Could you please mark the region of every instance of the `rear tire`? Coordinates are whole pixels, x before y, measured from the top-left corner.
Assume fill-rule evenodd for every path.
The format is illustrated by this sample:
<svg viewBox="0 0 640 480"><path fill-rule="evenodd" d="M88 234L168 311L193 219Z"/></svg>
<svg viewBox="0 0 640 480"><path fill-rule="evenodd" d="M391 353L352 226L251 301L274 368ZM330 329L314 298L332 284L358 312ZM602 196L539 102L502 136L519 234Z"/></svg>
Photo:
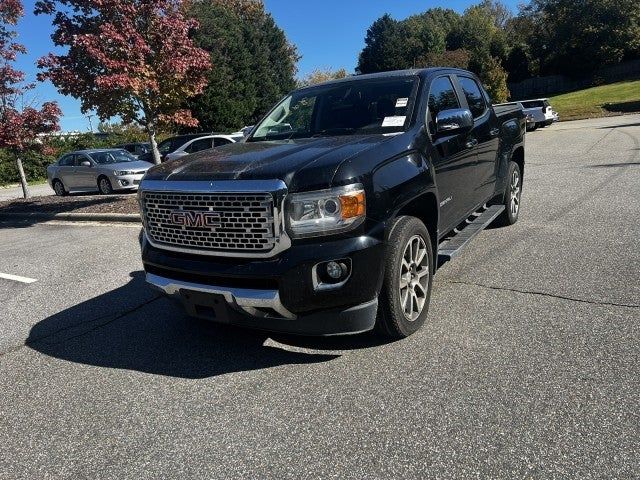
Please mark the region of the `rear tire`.
<svg viewBox="0 0 640 480"><path fill-rule="evenodd" d="M101 194L106 195L113 193L113 188L108 178L103 176L98 179L98 187L99 191Z"/></svg>
<svg viewBox="0 0 640 480"><path fill-rule="evenodd" d="M426 226L417 218L408 216L398 217L394 223L386 251L384 281L380 295L378 313L376 321L376 330L384 336L397 339L404 338L414 333L425 323L428 312L433 276L433 254L430 236Z"/></svg>
<svg viewBox="0 0 640 480"><path fill-rule="evenodd" d="M55 181L54 179L52 186L54 191L57 196L64 196L68 193L65 188L61 180L56 179Z"/></svg>
<svg viewBox="0 0 640 480"><path fill-rule="evenodd" d="M510 161L508 171L507 182L503 196L503 203L505 207L505 211L498 218L498 224L502 226L510 226L517 222L519 216L521 200L522 186L522 177L519 165L515 161Z"/></svg>

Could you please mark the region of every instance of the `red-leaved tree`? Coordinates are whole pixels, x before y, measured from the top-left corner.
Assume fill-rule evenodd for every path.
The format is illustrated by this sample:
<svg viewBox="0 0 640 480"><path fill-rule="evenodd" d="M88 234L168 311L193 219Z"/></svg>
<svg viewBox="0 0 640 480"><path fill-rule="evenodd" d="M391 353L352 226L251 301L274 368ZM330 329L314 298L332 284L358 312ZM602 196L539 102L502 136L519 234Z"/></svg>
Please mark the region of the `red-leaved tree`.
<svg viewBox="0 0 640 480"><path fill-rule="evenodd" d="M33 84L24 84L25 74L13 67L17 55L26 53L25 47L13 41L16 36L14 28L23 13L23 7L20 0L0 0L0 148L5 149L14 154L25 199L30 196L26 178L22 163L22 156L26 149L46 146L43 142L38 140L38 135L58 130L58 122L61 112L56 102L49 102L43 103L40 110L26 100L26 93L33 88Z"/></svg>
<svg viewBox="0 0 640 480"><path fill-rule="evenodd" d="M39 60L39 66L43 71L38 78L51 80L61 93L80 99L83 113L94 109L103 121L119 115L125 123L135 122L142 126L148 134L156 163L160 162L155 135L162 125L173 124L196 126L198 122L183 106L186 99L202 92L207 82L207 72L211 69L210 57L207 52L195 46L189 36L191 30L197 28L197 22L185 16L185 0L39 0L36 4L35 14L52 14L55 30L52 36L55 45L68 47L67 53L62 55L51 54Z"/></svg>

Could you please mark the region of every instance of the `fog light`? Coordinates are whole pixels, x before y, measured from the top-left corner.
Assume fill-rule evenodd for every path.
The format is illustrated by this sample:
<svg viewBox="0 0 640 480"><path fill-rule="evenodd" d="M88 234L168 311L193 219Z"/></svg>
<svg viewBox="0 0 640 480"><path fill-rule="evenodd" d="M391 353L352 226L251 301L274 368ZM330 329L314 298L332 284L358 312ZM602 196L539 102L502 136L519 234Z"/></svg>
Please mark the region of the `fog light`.
<svg viewBox="0 0 640 480"><path fill-rule="evenodd" d="M326 269L327 275L331 278L336 280L340 278L343 274L343 270L342 266L338 263L334 261L331 261L326 264Z"/></svg>
<svg viewBox="0 0 640 480"><path fill-rule="evenodd" d="M129 185L129 181L125 180L120 180L121 185L123 186L127 186Z"/></svg>

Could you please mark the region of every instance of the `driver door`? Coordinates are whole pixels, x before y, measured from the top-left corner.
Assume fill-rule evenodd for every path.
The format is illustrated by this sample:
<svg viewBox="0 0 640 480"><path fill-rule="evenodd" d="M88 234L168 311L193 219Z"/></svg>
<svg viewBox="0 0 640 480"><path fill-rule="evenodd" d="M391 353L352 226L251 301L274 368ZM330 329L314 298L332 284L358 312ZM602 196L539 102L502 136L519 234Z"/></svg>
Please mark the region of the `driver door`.
<svg viewBox="0 0 640 480"><path fill-rule="evenodd" d="M439 199L440 209L439 228L441 232L448 232L463 221L468 211L473 208L473 177L476 166L476 154L475 145L471 140L468 132L437 132L435 122L437 114L442 111L461 108L461 104L450 76L446 75L434 79L431 85L428 102L427 123L431 142L426 142L430 149L426 156L431 160L435 170Z"/></svg>
<svg viewBox="0 0 640 480"><path fill-rule="evenodd" d="M97 180L95 164L86 154L77 154L75 157L75 173L74 175L76 184L76 188L86 189L97 188ZM89 162L90 166L82 165L82 162Z"/></svg>

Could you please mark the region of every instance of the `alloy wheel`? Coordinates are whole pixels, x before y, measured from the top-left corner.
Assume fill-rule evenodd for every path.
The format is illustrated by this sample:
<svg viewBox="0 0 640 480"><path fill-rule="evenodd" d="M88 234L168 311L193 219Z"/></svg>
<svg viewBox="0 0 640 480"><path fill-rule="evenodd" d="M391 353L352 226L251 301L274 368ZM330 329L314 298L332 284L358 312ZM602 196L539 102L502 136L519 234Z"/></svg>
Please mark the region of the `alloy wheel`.
<svg viewBox="0 0 640 480"><path fill-rule="evenodd" d="M64 188L61 182L58 181L54 183L54 190L56 194L56 195L60 196L64 195Z"/></svg>
<svg viewBox="0 0 640 480"><path fill-rule="evenodd" d="M106 194L110 193L111 187L109 182L106 178L102 178L101 180L100 178L100 182L99 186L101 193Z"/></svg>
<svg viewBox="0 0 640 480"><path fill-rule="evenodd" d="M402 259L399 282L400 301L402 309L406 319L410 321L415 321L423 311L427 297L430 267L429 264L428 251L424 240L420 235L415 235L409 239L405 247Z"/></svg>
<svg viewBox="0 0 640 480"><path fill-rule="evenodd" d="M518 171L514 170L512 174L510 186L510 211L513 217L517 216L519 210L520 196L520 175Z"/></svg>

